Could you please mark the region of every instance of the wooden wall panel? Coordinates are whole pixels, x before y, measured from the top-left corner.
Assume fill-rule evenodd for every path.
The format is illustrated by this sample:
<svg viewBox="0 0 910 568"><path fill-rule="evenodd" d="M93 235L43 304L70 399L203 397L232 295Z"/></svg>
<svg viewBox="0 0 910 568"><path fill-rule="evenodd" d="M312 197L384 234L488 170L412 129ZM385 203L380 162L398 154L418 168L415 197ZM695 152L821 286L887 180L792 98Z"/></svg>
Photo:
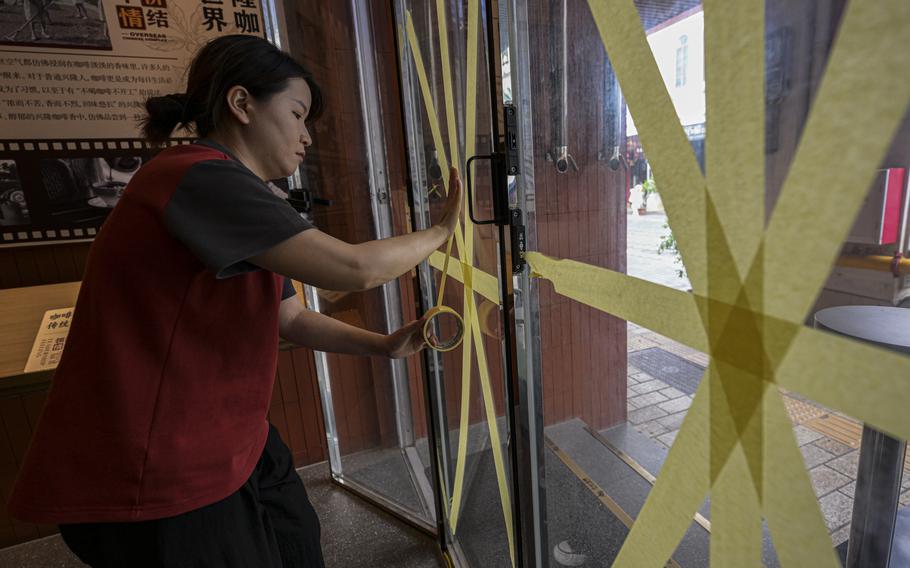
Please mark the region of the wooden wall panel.
<svg viewBox="0 0 910 568"><path fill-rule="evenodd" d="M531 84L540 86L534 93L533 116L538 249L545 254L571 259L624 272L626 242L625 181L621 171L614 173L598 155L604 148L604 74L608 69L606 54L587 7L580 0L570 0L568 28L572 35L568 53L569 103L567 145L579 168L559 175L546 153L554 154L557 133L556 108L551 105L555 76L551 76L550 29L550 5L543 0L534 0L529 5L530 36L533 43L531 57ZM545 424L552 424L576 417L599 429L626 420L626 325L623 321L558 295L549 283L540 282L541 340Z"/></svg>
<svg viewBox="0 0 910 568"><path fill-rule="evenodd" d="M38 245L23 247L0 248L0 289L68 282L80 280L87 258L90 243L74 243L72 244Z"/></svg>

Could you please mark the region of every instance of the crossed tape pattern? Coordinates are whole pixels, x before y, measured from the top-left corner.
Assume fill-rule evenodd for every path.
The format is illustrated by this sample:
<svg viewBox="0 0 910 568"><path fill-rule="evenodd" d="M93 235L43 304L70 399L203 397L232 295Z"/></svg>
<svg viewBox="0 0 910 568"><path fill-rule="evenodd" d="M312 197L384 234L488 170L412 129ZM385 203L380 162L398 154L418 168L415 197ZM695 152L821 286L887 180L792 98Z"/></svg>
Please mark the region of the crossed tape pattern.
<svg viewBox="0 0 910 568"><path fill-rule="evenodd" d="M910 4L902 0L855 0L848 5L796 155L767 226L764 220L764 0L704 0L707 115L706 176L701 173L659 73L632 0L589 0L590 9L633 115L656 178L693 287L687 294L603 268L529 252L526 257L534 276L551 281L557 293L648 328L710 354L712 359L661 473L616 560L615 566L662 566L671 555L709 491L712 499L711 560L719 566L761 566L762 518L767 521L781 566L839 566L778 387L802 394L903 439L910 439L910 422L906 418L910 387L894 379L910 376L910 358L803 326L803 320L822 286L910 100L910 51L898 48L910 41ZM449 276L465 282L467 287L498 303L496 279L465 262L448 266ZM861 130L867 134L863 147L845 148L842 142ZM442 269L444 256L437 252L430 258L432 266Z"/></svg>
<svg viewBox="0 0 910 568"><path fill-rule="evenodd" d="M455 278L463 284L463 320L467 330L462 345L462 371L458 445L452 495L448 496L448 488L443 485L445 511L452 533L456 535L463 501L467 452L473 358L476 357L479 380L505 527L511 563L515 564L514 537L511 500L501 437L497 420L493 394L474 290L474 225L465 213L462 226L460 221L454 235L460 262L451 263L451 240L444 256L437 251L433 256L433 266L442 271L441 291L447 276ZM444 0L436 0L437 32L442 71L448 141L448 153L444 144L421 50L410 12L406 13L405 23L401 45L407 43L418 78L427 119L442 171L448 171L450 163L458 164L464 172L464 161L475 151L477 73L479 21L479 0L468 0L467 59L465 114L465 155L459 157L456 116L451 81L451 66ZM499 305L499 298L494 279L494 292L489 299ZM444 191L448 193L448 178L443 176ZM441 292L437 304L442 302Z"/></svg>

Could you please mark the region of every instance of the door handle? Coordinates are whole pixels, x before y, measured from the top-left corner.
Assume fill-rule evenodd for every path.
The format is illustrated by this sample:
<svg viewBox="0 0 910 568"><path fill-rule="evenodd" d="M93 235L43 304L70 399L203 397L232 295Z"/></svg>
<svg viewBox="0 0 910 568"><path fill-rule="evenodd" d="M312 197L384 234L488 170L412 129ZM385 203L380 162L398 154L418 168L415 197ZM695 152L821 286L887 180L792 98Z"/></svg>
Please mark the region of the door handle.
<svg viewBox="0 0 910 568"><path fill-rule="evenodd" d="M476 160L489 160L494 170L496 169L496 164L497 156L495 153L487 155L476 155L469 158L466 165L468 212L471 220L474 224L479 225L497 224L497 219L495 203L495 193L496 189L495 184L495 174L494 177L494 182L492 190L494 193L494 219L480 220L476 218L474 210L472 167L472 163Z"/></svg>

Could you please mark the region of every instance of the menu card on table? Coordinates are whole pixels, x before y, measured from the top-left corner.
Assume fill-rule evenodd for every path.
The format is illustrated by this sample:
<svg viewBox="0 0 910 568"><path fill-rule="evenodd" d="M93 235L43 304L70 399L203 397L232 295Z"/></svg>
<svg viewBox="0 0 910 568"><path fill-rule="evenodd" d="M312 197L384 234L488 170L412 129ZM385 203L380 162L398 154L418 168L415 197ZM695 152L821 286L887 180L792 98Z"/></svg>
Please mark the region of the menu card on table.
<svg viewBox="0 0 910 568"><path fill-rule="evenodd" d="M25 368L24 373L54 369L59 364L74 311L71 307L46 311L44 315Z"/></svg>

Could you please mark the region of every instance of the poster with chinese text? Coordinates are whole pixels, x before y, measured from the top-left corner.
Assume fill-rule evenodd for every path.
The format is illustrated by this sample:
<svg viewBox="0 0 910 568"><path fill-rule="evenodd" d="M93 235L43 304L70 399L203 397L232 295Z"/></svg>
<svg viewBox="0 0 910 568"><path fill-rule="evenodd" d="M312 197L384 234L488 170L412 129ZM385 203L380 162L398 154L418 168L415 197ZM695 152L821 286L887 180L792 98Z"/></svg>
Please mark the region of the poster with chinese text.
<svg viewBox="0 0 910 568"><path fill-rule="evenodd" d="M138 137L146 98L185 90L185 70L196 51L208 41L220 35L239 33L265 36L261 0L0 0L0 247L54 241L92 238L119 198L127 182L139 167L157 152ZM187 143L189 134L178 131L170 144Z"/></svg>

